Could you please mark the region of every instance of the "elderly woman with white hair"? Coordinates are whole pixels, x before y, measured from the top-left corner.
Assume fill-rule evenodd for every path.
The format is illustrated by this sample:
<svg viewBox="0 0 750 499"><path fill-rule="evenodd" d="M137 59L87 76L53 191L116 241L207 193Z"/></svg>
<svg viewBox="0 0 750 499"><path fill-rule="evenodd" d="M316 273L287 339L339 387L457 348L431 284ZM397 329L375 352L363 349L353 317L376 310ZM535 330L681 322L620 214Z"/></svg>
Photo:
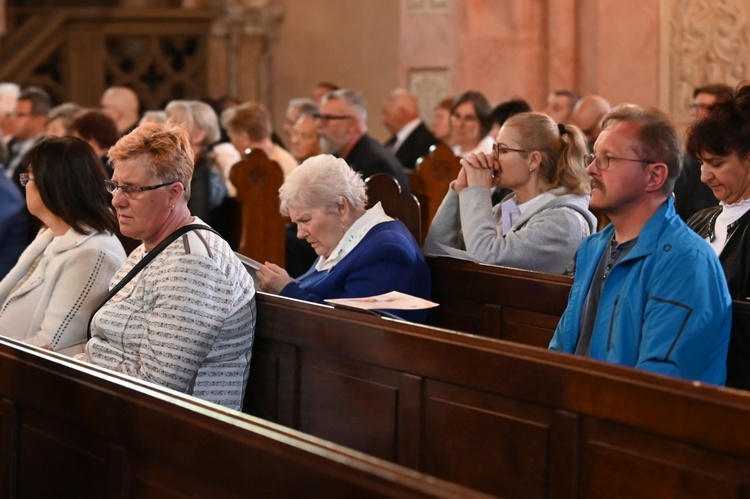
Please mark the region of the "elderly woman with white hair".
<svg viewBox="0 0 750 499"><path fill-rule="evenodd" d="M297 224L297 237L306 240L313 248L318 256L317 262L295 282L280 266L266 262L257 272L261 289L288 297L321 303L326 299L363 297L398 291L429 300L431 284L429 270L418 244L403 223L387 216L379 203L369 209L365 208L367 200L364 183L360 175L352 170L344 160L330 155L319 155L306 160L290 174L279 191L281 213ZM391 310L390 312L407 320L423 321L427 318L424 310L413 311Z"/></svg>

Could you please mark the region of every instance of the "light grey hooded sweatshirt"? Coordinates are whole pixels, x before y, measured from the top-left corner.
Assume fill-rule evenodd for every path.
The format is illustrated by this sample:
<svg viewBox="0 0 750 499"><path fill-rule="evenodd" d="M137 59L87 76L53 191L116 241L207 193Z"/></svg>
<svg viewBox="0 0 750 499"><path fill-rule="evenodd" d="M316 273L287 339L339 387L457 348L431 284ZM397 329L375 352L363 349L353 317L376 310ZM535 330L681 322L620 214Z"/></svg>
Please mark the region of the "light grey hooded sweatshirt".
<svg viewBox="0 0 750 499"><path fill-rule="evenodd" d="M470 256L483 263L560 274L572 273L575 254L581 241L596 230L596 218L588 209L590 196L567 193L562 187L548 191L522 214L507 233L503 234L501 202L493 207L491 203L491 190L483 186L470 186L457 193L452 184L437 212L428 231L424 246L425 254L442 255L446 253L437 244L465 250ZM504 201L516 195L510 194Z"/></svg>

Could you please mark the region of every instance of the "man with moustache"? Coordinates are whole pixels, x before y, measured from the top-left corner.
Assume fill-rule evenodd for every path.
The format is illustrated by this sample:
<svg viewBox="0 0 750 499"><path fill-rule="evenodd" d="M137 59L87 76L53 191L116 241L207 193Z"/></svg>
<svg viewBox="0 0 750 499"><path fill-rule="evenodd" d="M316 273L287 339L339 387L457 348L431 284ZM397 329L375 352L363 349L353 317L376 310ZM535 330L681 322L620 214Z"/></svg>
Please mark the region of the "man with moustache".
<svg viewBox="0 0 750 499"><path fill-rule="evenodd" d="M367 110L366 105L360 94L347 89L339 89L324 95L319 112L316 116L317 123L321 138L321 144L323 151L343 158L355 171L360 172L364 180L377 173L385 173L395 177L404 192L409 192L409 185L401 163L377 141L367 133Z"/></svg>
<svg viewBox="0 0 750 499"><path fill-rule="evenodd" d="M721 266L710 246L694 234L676 214L671 193L682 163L682 146L674 127L660 112L625 104L616 108L605 117L602 130L594 146L594 154L586 157L592 188L590 206L605 213L613 223L582 242L577 254L575 279L568 304L550 344L550 349L637 368L665 375L723 385L726 377L726 360L731 318L731 300Z"/></svg>

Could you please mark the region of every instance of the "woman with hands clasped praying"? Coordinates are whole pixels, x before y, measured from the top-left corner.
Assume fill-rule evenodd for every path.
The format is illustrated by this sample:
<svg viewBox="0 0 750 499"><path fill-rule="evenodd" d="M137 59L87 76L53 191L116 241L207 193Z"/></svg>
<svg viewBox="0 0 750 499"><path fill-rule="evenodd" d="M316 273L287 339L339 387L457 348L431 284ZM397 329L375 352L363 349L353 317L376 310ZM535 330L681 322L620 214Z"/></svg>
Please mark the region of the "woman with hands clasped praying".
<svg viewBox="0 0 750 499"><path fill-rule="evenodd" d="M475 153L461 160L462 168L438 210L429 230L425 243L425 252L432 254L446 254L441 245L464 250L473 258L484 263L560 274L573 272L573 259L580 241L596 230L596 219L588 209L590 186L585 170L584 156L587 151L584 135L573 125L556 125L547 115L540 113L520 113L508 119L498 133L492 153ZM509 189L513 192L494 207L491 200L492 189L499 186Z"/></svg>
<svg viewBox="0 0 750 499"><path fill-rule="evenodd" d="M329 298L359 298L397 291L426 299L430 298L430 273L418 244L403 223L387 216L379 203L369 209L365 208L367 200L364 181L343 159L327 155L319 155L306 160L289 175L279 191L281 213L297 224L297 237L306 240L319 256L314 265L297 280L293 280L286 271L277 265L266 262L257 272L261 290L303 300L321 303ZM425 321L426 310L407 311L394 309L393 313L407 320Z"/></svg>

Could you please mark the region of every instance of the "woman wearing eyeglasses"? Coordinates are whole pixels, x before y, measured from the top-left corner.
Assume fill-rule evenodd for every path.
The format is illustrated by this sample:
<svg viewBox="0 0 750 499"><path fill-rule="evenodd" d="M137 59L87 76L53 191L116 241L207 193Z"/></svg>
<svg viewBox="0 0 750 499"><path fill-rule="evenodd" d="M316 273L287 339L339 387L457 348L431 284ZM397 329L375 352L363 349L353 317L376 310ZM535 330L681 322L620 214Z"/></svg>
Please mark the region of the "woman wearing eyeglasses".
<svg viewBox="0 0 750 499"><path fill-rule="evenodd" d="M106 183L122 234L142 241L142 245L134 250L112 280L112 289L105 302L93 315L90 325L91 338L81 359L112 370L235 409L241 409L248 374L255 323L255 292L252 279L227 243L189 211L190 183L195 158L185 127L168 124L146 123L122 138L108 151L115 170L112 179Z"/></svg>
<svg viewBox="0 0 750 499"><path fill-rule="evenodd" d="M458 96L453 102L450 111L450 122L452 146L454 153L458 156L463 158L475 153L483 152L488 153L492 152L493 138L489 133L492 125L491 113L492 109L484 94L474 91L468 91Z"/></svg>
<svg viewBox="0 0 750 499"><path fill-rule="evenodd" d="M125 252L115 234L117 227L115 216L103 186L106 175L101 163L90 146L83 140L71 137L48 137L37 144L22 158L22 166L28 167L28 173L21 174L21 183L26 189L26 202L30 212L45 225L19 259L17 263L0 283L0 334L69 355L82 352L86 337L86 326L91 313L107 292L109 281L125 259Z"/></svg>
<svg viewBox="0 0 750 499"><path fill-rule="evenodd" d="M588 209L590 187L583 158L586 151L585 140L580 130L570 125L556 125L547 115L540 113L520 113L509 118L500 130L492 153L475 153L462 160L462 168L438 210L426 237L425 252L432 254L446 254L445 247L465 250L470 258L484 263L560 274L572 273L574 256L580 241L596 230L596 220ZM495 186L509 189L513 192L493 207L491 199L492 190Z"/></svg>

